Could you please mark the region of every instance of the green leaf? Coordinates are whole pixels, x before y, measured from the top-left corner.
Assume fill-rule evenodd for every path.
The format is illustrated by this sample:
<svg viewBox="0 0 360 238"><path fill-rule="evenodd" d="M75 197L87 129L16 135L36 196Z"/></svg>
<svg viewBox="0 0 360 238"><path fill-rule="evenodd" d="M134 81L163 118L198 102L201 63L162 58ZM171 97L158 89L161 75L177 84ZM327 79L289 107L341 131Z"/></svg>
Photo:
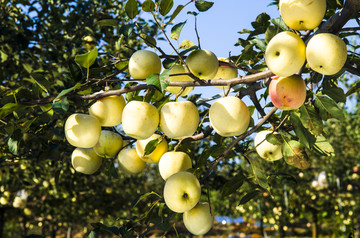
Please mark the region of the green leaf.
<svg viewBox="0 0 360 238"><path fill-rule="evenodd" d="M17 110L25 107L25 106L20 104L14 103L8 103L6 104L2 107L0 109L0 119L3 119L4 118L13 112Z"/></svg>
<svg viewBox="0 0 360 238"><path fill-rule="evenodd" d="M8 148L10 152L14 155L18 155L19 142L18 141L11 138L9 138L8 143Z"/></svg>
<svg viewBox="0 0 360 238"><path fill-rule="evenodd" d="M159 11L161 15L165 16L169 13L172 8L174 3L173 4L173 0L160 0L160 4Z"/></svg>
<svg viewBox="0 0 360 238"><path fill-rule="evenodd" d="M119 228L118 228L114 226L109 227L99 222L97 223L91 223L91 224L95 229L99 229L99 231L105 231L111 234L117 235L117 237L120 233L120 232Z"/></svg>
<svg viewBox="0 0 360 238"><path fill-rule="evenodd" d="M125 70L129 63L128 59L127 61L122 61L116 64L115 65L116 68L120 70Z"/></svg>
<svg viewBox="0 0 360 238"><path fill-rule="evenodd" d="M347 97L354 93L358 92L360 89L360 82L358 82L354 85L356 86L354 86L347 91L345 95Z"/></svg>
<svg viewBox="0 0 360 238"><path fill-rule="evenodd" d="M81 83L77 83L76 85L68 89L65 89L61 91L53 101L54 102L55 102L59 99L72 91L73 91L81 87L82 85Z"/></svg>
<svg viewBox="0 0 360 238"><path fill-rule="evenodd" d="M8 59L8 55L4 52L0 50L0 62L2 63L6 61Z"/></svg>
<svg viewBox="0 0 360 238"><path fill-rule="evenodd" d="M299 142L306 146L308 148L309 148L314 144L316 140L315 136L310 133L304 126L299 116L299 114L294 111L292 111L290 115L290 121L291 121L294 128L295 133L299 139Z"/></svg>
<svg viewBox="0 0 360 238"><path fill-rule="evenodd" d="M161 73L159 79L160 77L160 84L161 92L164 92L167 87L169 84L170 80L169 79L170 75L170 71L171 70L167 69L165 70Z"/></svg>
<svg viewBox="0 0 360 238"><path fill-rule="evenodd" d="M146 12L150 12L154 11L155 7L155 3L151 0L147 0L143 2L142 6L142 10Z"/></svg>
<svg viewBox="0 0 360 238"><path fill-rule="evenodd" d="M316 138L316 140L314 148L320 153L327 156L333 156L335 155L335 151L331 144L330 144L324 136L320 135Z"/></svg>
<svg viewBox="0 0 360 238"><path fill-rule="evenodd" d="M153 37L143 33L141 33L140 36L148 46L153 47L155 47L157 44L156 40Z"/></svg>
<svg viewBox="0 0 360 238"><path fill-rule="evenodd" d="M106 174L111 177L115 179L118 179L119 178L118 169L116 169L114 163L110 163L106 171Z"/></svg>
<svg viewBox="0 0 360 238"><path fill-rule="evenodd" d="M222 196L227 196L234 193L243 185L244 181L245 178L243 174L239 173L238 174L225 183L222 188Z"/></svg>
<svg viewBox="0 0 360 238"><path fill-rule="evenodd" d="M176 40L178 40L181 32L183 28L186 23L186 21L179 23L173 26L171 30L171 36L170 34L171 38L172 38Z"/></svg>
<svg viewBox="0 0 360 238"><path fill-rule="evenodd" d="M252 158L248 158L248 160L251 166L251 169L254 175L257 182L262 188L267 189L268 185L268 183L266 175L260 165L259 161Z"/></svg>
<svg viewBox="0 0 360 238"><path fill-rule="evenodd" d="M285 141L283 144L282 149L284 158L286 162L290 165L300 169L306 169L310 167L310 161L307 155L305 150L305 146L299 142L294 140L289 140L291 141Z"/></svg>
<svg viewBox="0 0 360 238"><path fill-rule="evenodd" d="M204 12L208 10L213 6L214 2L212 2L201 0L196 0L195 2L195 6L200 12Z"/></svg>
<svg viewBox="0 0 360 238"><path fill-rule="evenodd" d="M325 120L332 117L342 121L345 119L344 113L342 109L340 109L336 102L332 99L326 96L320 95L316 95L315 101L314 103L315 107L319 109L319 113L322 119Z"/></svg>
<svg viewBox="0 0 360 238"><path fill-rule="evenodd" d="M75 58L75 62L85 68L89 69L91 65L93 65L98 55L98 51L96 47L94 49L84 54L80 55L76 55Z"/></svg>
<svg viewBox="0 0 360 238"><path fill-rule="evenodd" d="M81 69L77 63L73 60L69 60L67 63L68 65L71 77L75 82L80 82L82 79L82 75L83 77Z"/></svg>
<svg viewBox="0 0 360 238"><path fill-rule="evenodd" d="M271 19L270 22L274 24L277 28L277 33L281 32L282 31L286 31L288 28L286 24L285 23L282 18L273 18L275 19Z"/></svg>
<svg viewBox="0 0 360 238"><path fill-rule="evenodd" d="M336 102L341 102L345 103L346 101L346 97L344 92L343 89L340 88L336 86L329 87L325 87L325 85L323 91L322 89L323 94L325 94L329 96L331 98Z"/></svg>
<svg viewBox="0 0 360 238"><path fill-rule="evenodd" d="M116 27L120 24L119 23L117 20L113 19L102 19L104 20L100 20L95 23L101 27L105 26Z"/></svg>
<svg viewBox="0 0 360 238"><path fill-rule="evenodd" d="M135 24L133 23L130 24L122 25L119 30L119 33L125 36L129 37L134 30L135 28Z"/></svg>
<svg viewBox="0 0 360 238"><path fill-rule="evenodd" d="M155 139L148 142L146 145L144 152L144 156L151 154L156 148L163 140L165 138L161 137L159 137Z"/></svg>
<svg viewBox="0 0 360 238"><path fill-rule="evenodd" d="M314 107L310 105L304 105L300 107L300 118L302 122L302 123L305 127L305 128L309 129L312 134L315 135L320 135L323 131L323 123L320 117Z"/></svg>
<svg viewBox="0 0 360 238"><path fill-rule="evenodd" d="M265 33L265 42L268 43L269 43L269 42L278 32L278 28L276 26L272 25L270 25L267 29Z"/></svg>
<svg viewBox="0 0 360 238"><path fill-rule="evenodd" d="M88 238L98 238L99 236L99 229L95 229L93 230L89 233Z"/></svg>
<svg viewBox="0 0 360 238"><path fill-rule="evenodd" d="M267 133L266 140L269 142L274 145L281 145L283 144L283 140L281 134L277 133L269 133L268 135Z"/></svg>
<svg viewBox="0 0 360 238"><path fill-rule="evenodd" d="M154 191L150 192L149 192L142 195L139 195L133 202L132 200L131 207L135 207L138 203L146 198L151 195L157 195L155 196L162 197L160 196L155 192Z"/></svg>
<svg viewBox="0 0 360 238"><path fill-rule="evenodd" d="M257 190L251 191L242 197L238 205L241 205L246 203L255 198L260 194L260 190L256 189Z"/></svg>
<svg viewBox="0 0 360 238"><path fill-rule="evenodd" d="M249 41L249 42L253 44L259 49L263 52L265 52L266 48L266 45L265 40L261 39L258 39L256 38Z"/></svg>
<svg viewBox="0 0 360 238"><path fill-rule="evenodd" d="M139 12L138 5L136 0L128 0L125 6L125 10L128 17L131 19L135 18L136 16Z"/></svg>
<svg viewBox="0 0 360 238"><path fill-rule="evenodd" d="M66 97L65 97L61 98L61 99L54 102L53 101L52 107L54 111L60 114L68 111L69 107L69 103Z"/></svg>
<svg viewBox="0 0 360 238"><path fill-rule="evenodd" d="M184 7L183 5L178 5L172 15L170 19L166 25L172 22L175 18L181 11Z"/></svg>

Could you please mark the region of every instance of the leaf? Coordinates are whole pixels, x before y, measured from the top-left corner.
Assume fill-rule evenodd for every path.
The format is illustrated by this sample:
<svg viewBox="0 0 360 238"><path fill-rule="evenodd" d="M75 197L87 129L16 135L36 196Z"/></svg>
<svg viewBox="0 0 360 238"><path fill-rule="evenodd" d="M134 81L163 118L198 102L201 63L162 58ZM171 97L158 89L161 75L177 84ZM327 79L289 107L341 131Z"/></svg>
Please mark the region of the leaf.
<svg viewBox="0 0 360 238"><path fill-rule="evenodd" d="M173 21L175 17L179 14L184 7L183 5L178 5L174 12L173 13L170 19L166 25L167 25Z"/></svg>
<svg viewBox="0 0 360 238"><path fill-rule="evenodd" d="M54 111L60 114L68 111L69 107L69 103L66 97L65 97L61 98L61 99L54 102L53 101L52 107Z"/></svg>
<svg viewBox="0 0 360 238"><path fill-rule="evenodd" d="M93 65L98 55L98 51L96 47L94 49L84 54L80 55L76 55L75 58L75 62L85 68L89 69L91 65Z"/></svg>
<svg viewBox="0 0 360 238"><path fill-rule="evenodd" d="M155 7L155 3L151 0L147 0L143 2L142 6L142 10L146 12L150 12L154 11Z"/></svg>
<svg viewBox="0 0 360 238"><path fill-rule="evenodd" d="M117 20L113 19L102 19L104 20L100 20L95 23L101 27L105 26L116 27L120 24L119 23Z"/></svg>
<svg viewBox="0 0 360 238"><path fill-rule="evenodd" d="M347 91L345 95L347 97L354 93L358 92L360 89L360 82L358 82L354 85L356 86L354 86Z"/></svg>
<svg viewBox="0 0 360 238"><path fill-rule="evenodd" d="M335 155L335 151L331 144L328 142L324 136L321 135L317 137L316 140L314 148L320 153L327 156L333 156Z"/></svg>
<svg viewBox="0 0 360 238"><path fill-rule="evenodd" d="M89 233L88 238L98 238L99 236L99 229L95 229L93 230Z"/></svg>
<svg viewBox="0 0 360 238"><path fill-rule="evenodd" d="M119 30L119 33L125 36L129 37L134 30L135 28L135 24L133 23L130 24L122 25Z"/></svg>
<svg viewBox="0 0 360 238"><path fill-rule="evenodd" d="M225 183L222 188L222 196L227 196L234 193L238 189L242 186L245 178L243 174L239 173L238 174Z"/></svg>
<svg viewBox="0 0 360 238"><path fill-rule="evenodd" d="M78 82L82 80L82 75L83 77L81 69L77 63L73 60L69 60L67 63L68 65L71 77L75 82Z"/></svg>
<svg viewBox="0 0 360 238"><path fill-rule="evenodd" d="M156 148L163 140L165 138L161 137L159 137L155 139L148 142L146 145L144 152L144 156L151 154Z"/></svg>
<svg viewBox="0 0 360 238"><path fill-rule="evenodd" d="M315 136L310 133L304 126L301 121L299 116L297 112L292 111L290 115L290 120L294 128L295 133L299 139L299 142L304 145L308 148L310 149L310 147L314 144L316 140Z"/></svg>
<svg viewBox="0 0 360 238"><path fill-rule="evenodd" d="M341 102L345 103L346 101L346 97L344 92L341 88L334 86L330 87L324 87L324 90L323 88L322 93L327 95L331 98L336 102Z"/></svg>
<svg viewBox="0 0 360 238"><path fill-rule="evenodd" d="M249 42L253 44L259 49L263 52L265 52L266 48L266 45L265 40L261 39L258 39L256 38L249 41Z"/></svg>
<svg viewBox="0 0 360 238"><path fill-rule="evenodd" d="M65 89L61 91L53 101L54 102L55 102L59 99L72 91L73 91L81 87L82 85L81 83L77 83L76 85L68 89Z"/></svg>
<svg viewBox="0 0 360 238"><path fill-rule="evenodd" d="M213 6L214 2L212 2L201 0L196 0L195 2L195 6L200 12L204 12L208 10Z"/></svg>
<svg viewBox="0 0 360 238"><path fill-rule="evenodd" d="M283 144L283 140L281 134L277 133L270 133L266 135L266 140L272 144L275 145L281 145Z"/></svg>
<svg viewBox="0 0 360 238"><path fill-rule="evenodd" d="M115 167L114 163L110 163L106 171L106 173L107 175L112 177L113 178L118 179L119 177L118 171Z"/></svg>
<svg viewBox="0 0 360 238"><path fill-rule="evenodd" d="M274 24L277 28L278 29L277 33L279 33L279 32L287 30L288 28L284 21L283 22L282 18L273 18L275 19L271 19L270 22Z"/></svg>
<svg viewBox="0 0 360 238"><path fill-rule="evenodd" d="M131 207L135 207L138 203L146 198L151 195L157 195L158 197L162 197L160 196L155 192L151 191L153 192L149 192L142 195L139 195L133 202L132 200Z"/></svg>
<svg viewBox="0 0 360 238"><path fill-rule="evenodd" d="M270 25L267 29L265 33L265 42L268 43L269 43L272 38L278 33L278 28L276 26L272 25Z"/></svg>
<svg viewBox="0 0 360 238"><path fill-rule="evenodd" d="M128 0L125 6L125 10L128 17L131 19L135 18L136 16L139 12L137 2L136 0Z"/></svg>
<svg viewBox="0 0 360 238"><path fill-rule="evenodd" d="M173 4L173 0L160 0L160 4L159 11L161 15L165 16L169 13L172 8L174 3Z"/></svg>
<svg viewBox="0 0 360 238"><path fill-rule="evenodd" d="M282 149L284 158L286 162L290 165L300 169L306 169L310 167L310 161L307 155L305 150L305 146L299 142L294 140L289 140L291 141L285 141L283 144Z"/></svg>
<svg viewBox="0 0 360 238"><path fill-rule="evenodd" d="M9 138L8 143L8 148L10 152L14 155L18 155L19 142L18 141L11 138Z"/></svg>
<svg viewBox="0 0 360 238"><path fill-rule="evenodd" d="M115 67L120 70L125 70L129 63L128 59L127 61L122 61L116 64Z"/></svg>
<svg viewBox="0 0 360 238"><path fill-rule="evenodd" d="M314 104L319 110L320 115L323 120L326 120L331 117L335 118L341 121L343 121L345 118L343 110L339 108L339 107L336 102L332 99L326 96L320 95L316 95L316 96Z"/></svg>
<svg viewBox="0 0 360 238"><path fill-rule="evenodd" d="M14 103L8 103L6 104L2 107L0 109L0 119L2 119L9 115L10 114L17 110L25 107L25 106L20 104Z"/></svg>
<svg viewBox="0 0 360 238"><path fill-rule="evenodd" d="M95 223L91 223L91 227L92 225L95 229L93 230L105 231L111 234L118 235L120 234L120 232L119 228L118 228L114 226L109 227L99 222Z"/></svg>
<svg viewBox="0 0 360 238"><path fill-rule="evenodd" d="M141 33L140 36L148 46L153 47L155 47L157 44L156 40L151 36L147 35L143 33Z"/></svg>
<svg viewBox="0 0 360 238"><path fill-rule="evenodd" d="M243 196L240 201L238 205L241 205L246 203L258 196L260 194L260 190L256 189L256 190L250 192Z"/></svg>
<svg viewBox="0 0 360 238"><path fill-rule="evenodd" d="M247 158L251 166L251 169L254 175L257 182L262 188L267 189L268 185L267 177L266 176L259 162L259 161L256 160L252 158Z"/></svg>
<svg viewBox="0 0 360 238"><path fill-rule="evenodd" d="M312 134L315 135L320 135L323 131L323 125L322 121L320 117L313 106L309 105L304 105L300 107L300 118L302 122L302 123L305 127L305 128L309 129Z"/></svg>
<svg viewBox="0 0 360 238"><path fill-rule="evenodd" d="M179 23L173 26L171 30L171 36L170 34L171 38L172 38L176 40L178 40L181 32L183 28L186 23L186 21Z"/></svg>

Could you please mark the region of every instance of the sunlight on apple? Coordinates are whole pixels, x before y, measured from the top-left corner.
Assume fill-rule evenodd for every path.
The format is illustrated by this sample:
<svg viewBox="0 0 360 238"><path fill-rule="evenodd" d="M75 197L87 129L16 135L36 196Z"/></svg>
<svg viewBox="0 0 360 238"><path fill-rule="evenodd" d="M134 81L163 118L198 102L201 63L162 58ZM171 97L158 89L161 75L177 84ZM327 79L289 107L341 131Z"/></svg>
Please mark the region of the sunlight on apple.
<svg viewBox="0 0 360 238"><path fill-rule="evenodd" d="M192 163L190 157L185 152L177 151L171 151L166 153L165 153L161 158L159 162L159 170L161 177L165 180L166 180L172 175L178 172L188 170L186 169L192 168Z"/></svg>
<svg viewBox="0 0 360 238"><path fill-rule="evenodd" d="M71 156L72 165L74 169L78 172L90 175L96 172L100 167L102 163L102 158L96 154L94 150L91 148L76 148L73 152Z"/></svg>
<svg viewBox="0 0 360 238"><path fill-rule="evenodd" d="M161 61L158 55L155 53L151 51L147 50L138 50L130 57L129 64L128 69L129 67L129 72L132 78L135 79L144 79L151 74L159 74L161 70Z"/></svg>
<svg viewBox="0 0 360 238"><path fill-rule="evenodd" d="M122 119L122 112L126 104L124 99L123 96L122 96L112 95L114 96L110 96L97 100L89 109L89 114L94 116L97 117L101 125L105 127L112 127L117 125L121 123Z"/></svg>
<svg viewBox="0 0 360 238"><path fill-rule="evenodd" d="M214 220L214 216L211 214L210 209L209 203L205 202L201 203L198 203L195 207L190 210L183 213L183 222L187 230L193 234L194 235L203 235L205 234L212 228Z"/></svg>
<svg viewBox="0 0 360 238"><path fill-rule="evenodd" d="M148 163L158 163L161 157L165 153L168 151L168 144L166 140L164 139L158 144L154 150L154 151L147 155L145 155L145 149L147 145L150 141L161 138L162 136L158 134L153 134L152 136L146 139L142 140L137 140L136 145L136 150L141 159Z"/></svg>

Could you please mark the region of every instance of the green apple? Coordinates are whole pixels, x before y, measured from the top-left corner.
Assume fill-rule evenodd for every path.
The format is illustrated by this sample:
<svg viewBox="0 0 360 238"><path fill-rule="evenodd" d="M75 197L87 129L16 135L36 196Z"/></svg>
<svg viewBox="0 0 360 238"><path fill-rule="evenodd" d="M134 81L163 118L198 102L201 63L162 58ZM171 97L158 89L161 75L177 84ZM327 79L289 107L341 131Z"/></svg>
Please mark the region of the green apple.
<svg viewBox="0 0 360 238"><path fill-rule="evenodd" d="M76 148L72 153L71 157L72 165L75 170L75 171L89 175L90 175L96 172L100 167L102 163L102 158L96 154L93 148Z"/></svg>
<svg viewBox="0 0 360 238"><path fill-rule="evenodd" d="M320 33L313 36L309 41L307 45L306 52L306 56L308 64L311 69L321 74L328 75L332 75L337 73L341 70L345 63L347 58L347 48L345 42L339 37L333 34L329 33Z"/></svg>
<svg viewBox="0 0 360 238"><path fill-rule="evenodd" d="M290 76L296 73L301 69L305 62L306 48L304 41L296 34L292 32L288 31L284 31L275 35L270 41L267 46L265 53L265 58L266 64L271 71L275 74L284 77Z"/></svg>
<svg viewBox="0 0 360 238"><path fill-rule="evenodd" d="M201 79L213 79L215 76L217 72L219 65L218 59L214 53L208 50L196 50L189 54L189 55L186 59L186 63L190 70L192 74Z"/></svg>
<svg viewBox="0 0 360 238"><path fill-rule="evenodd" d="M186 67L185 67L182 65L176 65L171 68L170 69L170 75L178 74L187 73ZM184 75L180 75L176 76L170 76L169 79L171 81L193 81L193 80L190 76ZM169 92L176 95L179 93L182 88L182 87L173 86L169 86L165 89ZM188 95L194 88L195 87L186 87L182 93L179 95L183 97Z"/></svg>
<svg viewBox="0 0 360 238"><path fill-rule="evenodd" d="M96 117L86 114L78 113L74 113L67 118L64 128L67 141L72 145L76 147L85 148L91 148L96 145L99 139L101 132L101 126L99 121Z"/></svg>
<svg viewBox="0 0 360 238"><path fill-rule="evenodd" d="M237 136L244 133L247 129L249 125L250 121L250 113L247 107L243 101L239 98L234 96L228 96L220 99L214 102L211 106L209 110L209 115L210 123L215 131L220 135L224 137Z"/></svg>
<svg viewBox="0 0 360 238"><path fill-rule="evenodd" d="M272 143L267 140L267 136L268 138L272 132L272 131L268 130L264 130L259 132L258 132L254 140L254 144L256 151L260 157L266 160L270 161L274 161L279 160L283 157L282 152L282 144L280 143ZM276 132L272 133L275 135L279 135L280 134Z"/></svg>
<svg viewBox="0 0 360 238"><path fill-rule="evenodd" d="M145 168L146 164L146 162L141 159L138 155L135 148L125 148L120 151L117 158L118 158L119 165L121 169L125 172L129 174L135 174L139 173Z"/></svg>
<svg viewBox="0 0 360 238"><path fill-rule="evenodd" d="M198 127L200 120L199 113L197 108L192 102L188 101L182 101L178 102L168 102L161 108L160 113L160 126L165 135L170 138L175 139L180 139L188 137L193 135L196 131Z"/></svg>
<svg viewBox="0 0 360 238"><path fill-rule="evenodd" d="M95 146L93 148L96 154L104 158L112 158L116 156L123 146L123 140L121 136L121 135L112 131L104 130L102 130L101 133L99 140Z"/></svg>
<svg viewBox="0 0 360 238"><path fill-rule="evenodd" d="M230 66L228 65L219 65L217 73L214 78L215 79L232 79L237 77L238 75L238 69ZM217 60L224 62L229 62L229 60L225 58L220 58ZM214 86L221 89L225 89L229 87L223 86Z"/></svg>
<svg viewBox="0 0 360 238"><path fill-rule="evenodd" d="M192 168L192 163L190 157L185 152L177 151L171 151L166 153L164 153L159 162L159 170L161 177L165 180L166 180L172 175L178 172L188 170L186 169Z"/></svg>
<svg viewBox="0 0 360 238"><path fill-rule="evenodd" d="M129 68L129 72L132 78L135 79L144 79L151 74L159 74L161 70L161 61L158 55L155 53L151 51L147 50L137 50L130 58L128 68Z"/></svg>
<svg viewBox="0 0 360 238"><path fill-rule="evenodd" d="M203 235L205 234L212 228L214 220L214 216L211 214L210 207L209 203L205 202L201 203L198 203L195 207L190 210L183 213L183 222L187 230L193 234L194 235Z"/></svg>
<svg viewBox="0 0 360 238"><path fill-rule="evenodd" d="M286 25L295 30L311 30L319 26L321 22L324 17L326 10L326 0L279 0L279 6L280 14Z"/></svg>
<svg viewBox="0 0 360 238"><path fill-rule="evenodd" d="M189 172L185 171L180 172L176 173L169 177L166 181L164 188L164 197L165 203L169 209L173 211L178 213L182 213L188 211L197 205L200 199L201 193L201 187L199 182L195 175Z"/></svg>
<svg viewBox="0 0 360 238"><path fill-rule="evenodd" d="M84 40L83 47L88 51L90 51L94 49L97 44L97 43L95 38L91 36L86 36L85 38L84 36L83 42Z"/></svg>
<svg viewBox="0 0 360 238"><path fill-rule="evenodd" d="M124 108L122 116L122 125L124 132L129 136L141 140L146 139L153 135L157 128L159 124L159 112L156 107L149 103L141 101L137 101L133 100L127 104Z"/></svg>
<svg viewBox="0 0 360 238"><path fill-rule="evenodd" d="M293 75L288 77L273 77L269 85L269 95L272 102L274 106L282 110L292 110L296 109L300 107L304 104L306 97L306 85L304 80L298 75Z"/></svg>
<svg viewBox="0 0 360 238"><path fill-rule="evenodd" d="M162 155L168 151L168 145L167 141L163 138L161 138L162 136L158 134L153 134L152 136L146 139L142 140L137 140L136 145L136 150L141 159L148 163L158 163ZM145 155L145 149L149 142L153 141L154 140L160 140L162 141L158 144L157 144L155 149L149 154Z"/></svg>
<svg viewBox="0 0 360 238"><path fill-rule="evenodd" d="M125 105L126 104L124 99L123 96L113 95L114 96L110 96L97 100L89 109L89 114L95 116L99 121L101 125L101 126L108 127L112 127L117 125L121 123L122 121L122 112Z"/></svg>

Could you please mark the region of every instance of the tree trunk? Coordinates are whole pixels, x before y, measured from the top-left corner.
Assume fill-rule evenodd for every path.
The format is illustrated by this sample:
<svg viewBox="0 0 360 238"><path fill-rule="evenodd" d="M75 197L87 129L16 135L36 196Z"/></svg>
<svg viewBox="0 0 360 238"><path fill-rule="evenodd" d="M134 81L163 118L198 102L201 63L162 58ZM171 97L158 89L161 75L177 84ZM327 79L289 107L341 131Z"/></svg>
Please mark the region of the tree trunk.
<svg viewBox="0 0 360 238"><path fill-rule="evenodd" d="M1 208L0 209L0 238L3 238L4 236L3 231L4 233L5 217L5 208L3 207Z"/></svg>
<svg viewBox="0 0 360 238"><path fill-rule="evenodd" d="M67 230L67 236L65 237L70 238L72 237L72 228L70 225Z"/></svg>

